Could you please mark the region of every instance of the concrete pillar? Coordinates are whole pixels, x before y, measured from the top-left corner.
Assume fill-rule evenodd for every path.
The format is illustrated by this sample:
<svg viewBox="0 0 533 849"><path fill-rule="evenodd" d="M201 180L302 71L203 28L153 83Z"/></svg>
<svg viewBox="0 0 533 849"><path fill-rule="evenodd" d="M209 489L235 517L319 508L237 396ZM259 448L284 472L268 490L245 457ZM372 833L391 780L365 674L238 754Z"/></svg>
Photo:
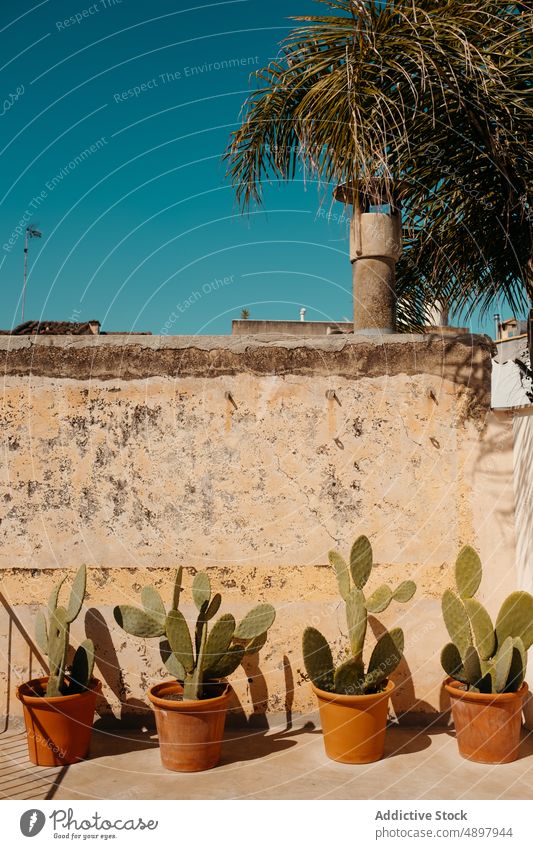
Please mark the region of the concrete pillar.
<svg viewBox="0 0 533 849"><path fill-rule="evenodd" d="M354 301L354 332L379 333L393 333L395 329L396 297L396 283L395 266L402 252L401 233L401 215L399 211L388 213L361 212L355 207L350 229L350 260L352 264L353 295Z"/></svg>
<svg viewBox="0 0 533 849"><path fill-rule="evenodd" d="M396 328L396 264L402 253L402 222L399 204L395 202L389 211L370 212L371 204L385 204L384 188L376 184L371 197L361 190L357 193L353 185L345 184L334 190L334 197L341 202L352 205L353 211L350 228L350 258L352 269L354 312L354 332L375 335L394 333Z"/></svg>

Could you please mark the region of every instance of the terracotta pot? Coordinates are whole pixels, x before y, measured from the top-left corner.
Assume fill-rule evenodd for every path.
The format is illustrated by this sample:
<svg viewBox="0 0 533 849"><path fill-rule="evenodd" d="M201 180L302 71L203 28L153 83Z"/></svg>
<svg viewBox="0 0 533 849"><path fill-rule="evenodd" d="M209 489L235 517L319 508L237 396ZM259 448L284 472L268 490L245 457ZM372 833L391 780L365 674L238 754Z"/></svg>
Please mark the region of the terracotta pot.
<svg viewBox="0 0 533 849"><path fill-rule="evenodd" d="M182 701L167 698L184 693L182 685L176 681L158 683L147 692L154 711L159 740L162 764L169 770L184 772L195 772L213 768L219 762L227 708L232 691L231 685L221 685L222 693L212 698Z"/></svg>
<svg viewBox="0 0 533 849"><path fill-rule="evenodd" d="M17 688L16 697L22 702L27 736L29 757L31 762L40 766L61 766L75 763L85 758L89 750L97 696L101 690L101 681L92 678L91 688L82 693L48 698L44 695L48 681L47 676L28 681Z"/></svg>
<svg viewBox="0 0 533 849"><path fill-rule="evenodd" d="M333 760L344 763L361 764L377 761L383 757L389 697L394 688L393 682L389 681L385 689L381 693L358 696L335 694L318 689L312 684L312 688L318 700L326 755Z"/></svg>
<svg viewBox="0 0 533 849"><path fill-rule="evenodd" d="M452 715L460 754L467 759L482 763L492 764L513 762L518 756L522 719L522 702L529 688L525 681L519 691L512 693L490 694L475 693L465 690L462 683L449 678L445 682L445 688L450 698Z"/></svg>

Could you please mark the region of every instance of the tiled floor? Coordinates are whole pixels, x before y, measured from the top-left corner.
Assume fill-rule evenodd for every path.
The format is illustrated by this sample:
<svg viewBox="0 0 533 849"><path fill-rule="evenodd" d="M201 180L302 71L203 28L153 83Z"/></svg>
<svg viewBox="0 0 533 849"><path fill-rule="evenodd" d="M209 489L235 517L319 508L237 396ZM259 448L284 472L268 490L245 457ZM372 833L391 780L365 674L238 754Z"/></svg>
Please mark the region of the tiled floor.
<svg viewBox="0 0 533 849"><path fill-rule="evenodd" d="M511 764L490 767L465 761L458 754L453 732L441 727L433 729L389 728L385 760L365 766L351 766L334 763L325 757L320 730L297 722L288 731L283 723L266 731L231 731L226 734L221 764L212 771L186 775L167 771L161 766L156 737L151 732L133 731L111 732L95 731L90 758L85 762L61 769L36 768L27 761L25 735L19 728L0 736L0 795L6 798L44 799L204 799L274 799L279 798L312 799L533 799L533 738L524 739L519 760Z"/></svg>

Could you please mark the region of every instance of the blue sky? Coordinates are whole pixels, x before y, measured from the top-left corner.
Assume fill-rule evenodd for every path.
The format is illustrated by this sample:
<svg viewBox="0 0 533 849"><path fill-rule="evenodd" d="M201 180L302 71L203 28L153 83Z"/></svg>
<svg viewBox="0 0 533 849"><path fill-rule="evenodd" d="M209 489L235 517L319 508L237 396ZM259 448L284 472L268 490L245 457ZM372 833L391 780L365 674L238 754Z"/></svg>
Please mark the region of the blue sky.
<svg viewBox="0 0 533 849"><path fill-rule="evenodd" d="M299 179L293 184L268 188L263 208L241 216L221 158L230 132L237 127L241 105L250 89L250 73L268 62L291 27L287 13L304 14L317 9L309 0L202 2L198 0L158 0L150 4L136 0L35 0L2 0L0 26L2 92L0 149L1 197L0 281L3 295L0 305L0 327L8 328L20 322L24 221L36 224L44 236L31 241L25 319L102 320L103 329L177 334L226 333L245 306L254 318L297 319L301 305L307 307L307 319L341 319L352 315L351 272L348 257L348 223L339 204L332 207L329 193ZM491 330L490 315L483 325L474 319L473 330Z"/></svg>

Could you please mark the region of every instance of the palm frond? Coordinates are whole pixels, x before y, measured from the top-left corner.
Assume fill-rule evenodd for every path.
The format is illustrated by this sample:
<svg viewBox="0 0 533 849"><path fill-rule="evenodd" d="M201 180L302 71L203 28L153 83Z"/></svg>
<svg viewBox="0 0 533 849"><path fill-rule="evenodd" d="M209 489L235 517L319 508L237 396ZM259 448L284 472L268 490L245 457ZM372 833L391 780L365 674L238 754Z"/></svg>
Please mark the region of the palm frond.
<svg viewBox="0 0 533 849"><path fill-rule="evenodd" d="M407 250L398 267L404 299L412 290L412 304L419 304L421 293L428 298L450 297L460 309L489 308L495 296L505 296L513 308L519 311L533 295L533 155L531 143L533 112L531 66L533 58L533 9L525 3L509 3L498 0L390 0L384 4L375 0L317 0L329 13L295 18L296 26L282 45L282 59L257 72L258 86L244 104L242 125L233 133L226 154L230 176L242 206L261 201L263 182L271 179L290 180L301 168L327 186L357 180L370 190L377 176L390 185L399 180L409 188L405 209Z"/></svg>

